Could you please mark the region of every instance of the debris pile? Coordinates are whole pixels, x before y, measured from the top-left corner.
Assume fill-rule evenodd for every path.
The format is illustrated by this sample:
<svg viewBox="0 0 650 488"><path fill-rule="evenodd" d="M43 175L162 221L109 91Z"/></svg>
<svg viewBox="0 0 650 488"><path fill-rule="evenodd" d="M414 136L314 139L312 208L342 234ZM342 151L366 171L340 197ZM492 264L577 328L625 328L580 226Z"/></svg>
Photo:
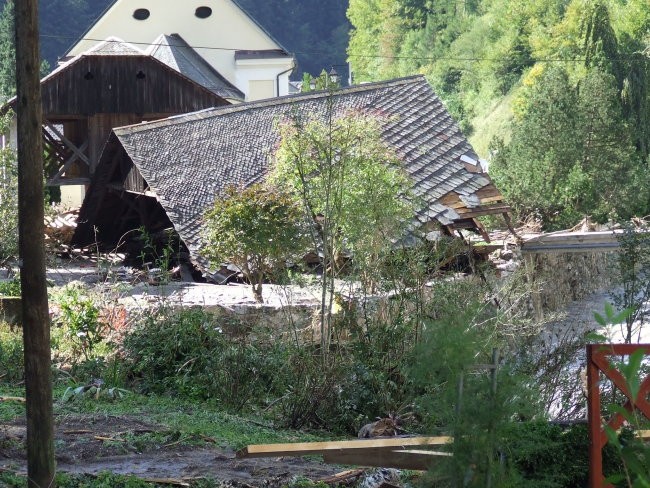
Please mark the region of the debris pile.
<svg viewBox="0 0 650 488"><path fill-rule="evenodd" d="M75 209L57 213L54 216L45 216L45 239L47 248L54 251L59 251L63 248L67 248L73 237L77 224L79 209Z"/></svg>

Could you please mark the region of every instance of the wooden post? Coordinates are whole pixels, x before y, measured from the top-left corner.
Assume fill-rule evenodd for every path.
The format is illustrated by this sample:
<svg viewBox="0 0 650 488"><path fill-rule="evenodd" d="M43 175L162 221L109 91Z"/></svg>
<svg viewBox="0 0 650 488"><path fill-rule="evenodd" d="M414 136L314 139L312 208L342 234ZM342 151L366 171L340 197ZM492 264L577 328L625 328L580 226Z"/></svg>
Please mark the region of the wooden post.
<svg viewBox="0 0 650 488"><path fill-rule="evenodd" d="M496 398L497 389L498 371L500 356L499 350L497 348L493 348L492 353L492 361L490 369L490 374L491 384L490 391L491 395L492 409L494 409ZM491 419L488 430L490 446L489 445L488 460L488 469L486 481L486 488L492 488L492 474L494 457L495 451L494 447L495 441L495 434L494 430L493 419Z"/></svg>
<svg viewBox="0 0 650 488"><path fill-rule="evenodd" d="M593 356L595 345L589 344L587 347L587 375L588 389L587 393L588 401L589 435L589 458L590 462L589 477L589 488L602 488L604 479L602 473L601 419L600 406L600 392L599 369L593 360Z"/></svg>
<svg viewBox="0 0 650 488"><path fill-rule="evenodd" d="M17 113L19 197L19 246L21 273L26 400L27 431L28 483L29 488L53 487L55 470L54 455L50 341L49 319L45 270L44 235L44 205L42 147L42 119L38 25L38 0L21 0L15 2Z"/></svg>

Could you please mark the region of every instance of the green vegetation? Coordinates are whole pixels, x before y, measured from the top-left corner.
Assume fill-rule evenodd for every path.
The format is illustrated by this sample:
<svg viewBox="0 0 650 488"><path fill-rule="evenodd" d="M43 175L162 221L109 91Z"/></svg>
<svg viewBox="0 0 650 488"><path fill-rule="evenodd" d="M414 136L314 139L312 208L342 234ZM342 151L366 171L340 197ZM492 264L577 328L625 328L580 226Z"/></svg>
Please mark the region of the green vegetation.
<svg viewBox="0 0 650 488"><path fill-rule="evenodd" d="M350 0L348 15L353 25L348 53L358 80L375 80L424 72L481 155L492 160L491 172L497 184L522 219L532 215L540 216L547 228L567 227L587 214L600 221L650 214L650 203L645 192L649 152L650 6L645 0L549 0L518 2L499 0L447 1L413 0Z"/></svg>
<svg viewBox="0 0 650 488"><path fill-rule="evenodd" d="M15 152L11 148L8 147L0 149L0 266L5 266L11 259L16 257L18 252L18 175L17 160ZM7 133L9 130L9 126L11 118L9 115L0 116L0 133ZM3 90L2 81L0 78L0 98L2 95L1 90ZM0 19L0 31L2 28L2 19ZM0 50L3 48L0 43Z"/></svg>
<svg viewBox="0 0 650 488"><path fill-rule="evenodd" d="M336 291L335 279L343 277L359 280L364 289L371 294L377 291L380 271L383 262L391 253L394 242L404 237L415 208L410 200L408 179L400 169L397 156L381 139L381 119L362 113L350 113L338 117L334 115L333 99L329 99L326 113L322 119L295 117L279 126L281 140L275 159L271 180L291 194L302 208L311 239L312 252L322 254L320 330L322 355L326 356L333 339L332 309ZM344 257L353 255L351 265Z"/></svg>
<svg viewBox="0 0 650 488"><path fill-rule="evenodd" d="M231 263L239 267L247 280L251 283L256 301L262 302L262 285L266 278L286 266L287 261L295 261L301 258L306 248L305 233L301 226L302 216L301 209L289 195L258 184L245 188L229 187L223 197L217 197L213 207L205 214L203 254L210 259L212 265L219 267L222 263Z"/></svg>
<svg viewBox="0 0 650 488"><path fill-rule="evenodd" d="M409 411L413 418L402 425L409 432L456 435L453 458L431 474L439 479L472 481L466 486L484 486L488 479L494 486L571 488L584 482L588 440L584 425L566 429L546 423L540 383L549 380L535 372L532 378L526 369L528 337L515 317L508 318L495 305L492 292L483 280L473 279L440 281L418 293L413 287L427 279L438 260L454 250L441 245L439 249L412 249L395 255L382 269L383 280L394 284L396 292L389 297L346 303L334 317L330 360L324 362L317 343L294 339L289 326L276 330L251 329L242 321L218 317L199 309L174 310L164 305L157 310L136 317L121 337L111 336L110 324L95 346L83 351L72 333L87 315L85 307L68 309L68 320L57 320L53 335L56 412L60 418L135 418L161 428L150 432L125 434L112 447L128 452L156 449L163 445L240 447L254 443L302 441L355 435L357 428L377 416ZM22 378L20 334L0 325L0 395L23 396L23 389L16 386ZM67 289L53 295L54 304L89 300L99 309L102 298L79 289L72 293ZM141 481L105 475L98 478L62 477L69 486L101 486L99 479L116 485ZM620 462L625 442L606 449L607 473L624 472ZM0 421L7 422L24 413L24 404L1 402ZM0 481L21 486L22 480L4 472ZM325 430L317 435L294 429ZM494 373L483 365L498 364ZM499 360L494 363L493 350L497 349Z"/></svg>

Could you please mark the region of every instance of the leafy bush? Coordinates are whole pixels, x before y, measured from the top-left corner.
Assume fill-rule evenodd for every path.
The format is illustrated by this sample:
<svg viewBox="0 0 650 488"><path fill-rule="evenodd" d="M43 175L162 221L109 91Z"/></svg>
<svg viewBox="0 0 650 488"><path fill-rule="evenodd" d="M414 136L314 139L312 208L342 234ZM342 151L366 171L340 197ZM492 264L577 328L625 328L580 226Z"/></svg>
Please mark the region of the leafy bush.
<svg viewBox="0 0 650 488"><path fill-rule="evenodd" d="M580 486L587 486L589 467L589 436L587 424L578 424L564 427L544 421L512 423L505 434L503 451L508 461L518 473L518 486L529 488L572 488ZM603 451L603 462L605 471L609 473L620 473L622 466L614 447L608 444ZM629 432L623 432L623 437L629 437Z"/></svg>
<svg viewBox="0 0 650 488"><path fill-rule="evenodd" d="M240 268L246 279L250 282L255 299L262 303L262 287L265 277L285 266L287 261L299 259L306 249L306 234L301 223L304 214L289 194L257 184L247 188L240 188L233 186L227 188L225 198L217 198L212 208L205 214L204 245L202 252L210 261L213 266L219 266L223 263L230 262Z"/></svg>
<svg viewBox="0 0 650 488"><path fill-rule="evenodd" d="M62 329L66 338L72 342L75 354L72 362L76 362L80 352L86 361L90 360L94 349L104 338L107 326L99 320L99 309L92 298L88 295L83 286L77 283L71 283L64 287L55 300L61 310L56 320Z"/></svg>
<svg viewBox="0 0 650 488"><path fill-rule="evenodd" d="M10 280L6 280L0 281L0 295L12 297L21 296L21 285L19 276L16 276Z"/></svg>
<svg viewBox="0 0 650 488"><path fill-rule="evenodd" d="M10 331L5 324L0 324L0 382L5 382L14 383L23 379L24 369L23 344L21 334Z"/></svg>
<svg viewBox="0 0 650 488"><path fill-rule="evenodd" d="M247 338L230 338L222 332L225 321L217 321L214 316L198 308L175 310L161 308L156 312L147 315L125 339L123 346L130 375L139 382L141 389L146 392L169 393L196 399L214 399L231 410L240 411L254 400L262 401L272 381L272 375L278 370L269 363L278 355L272 351L277 347L265 341L253 341Z"/></svg>

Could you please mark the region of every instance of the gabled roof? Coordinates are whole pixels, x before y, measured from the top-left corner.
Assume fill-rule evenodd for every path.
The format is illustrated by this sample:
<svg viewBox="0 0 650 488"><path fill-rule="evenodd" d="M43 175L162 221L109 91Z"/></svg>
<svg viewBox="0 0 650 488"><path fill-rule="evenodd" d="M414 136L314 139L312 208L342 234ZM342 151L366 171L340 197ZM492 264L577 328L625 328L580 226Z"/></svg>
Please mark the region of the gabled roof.
<svg viewBox="0 0 650 488"><path fill-rule="evenodd" d="M177 34L167 35L163 34L153 42L153 44L147 52L152 56L208 89L221 97L241 101L245 100L245 95L209 64L194 49L189 46L181 36Z"/></svg>
<svg viewBox="0 0 650 488"><path fill-rule="evenodd" d="M330 104L330 95L326 91L303 94L206 110L149 123L114 129L114 142L124 150L156 195L184 242L195 257L200 243L200 226L203 214L229 184L250 185L263 179L269 168L270 157L279 143L278 121L295 115L311 117L324 116ZM331 93L331 103L336 116L352 111L365 111L383 115L382 139L394 148L413 184L412 192L424 204L415 217L420 224L436 221L444 225L469 220L479 209L483 213L504 213L503 207L492 211L484 203L501 201L500 195L487 175L481 172L478 157L424 77L417 76L402 79L351 87ZM114 156L105 152L102 158L108 163Z"/></svg>

